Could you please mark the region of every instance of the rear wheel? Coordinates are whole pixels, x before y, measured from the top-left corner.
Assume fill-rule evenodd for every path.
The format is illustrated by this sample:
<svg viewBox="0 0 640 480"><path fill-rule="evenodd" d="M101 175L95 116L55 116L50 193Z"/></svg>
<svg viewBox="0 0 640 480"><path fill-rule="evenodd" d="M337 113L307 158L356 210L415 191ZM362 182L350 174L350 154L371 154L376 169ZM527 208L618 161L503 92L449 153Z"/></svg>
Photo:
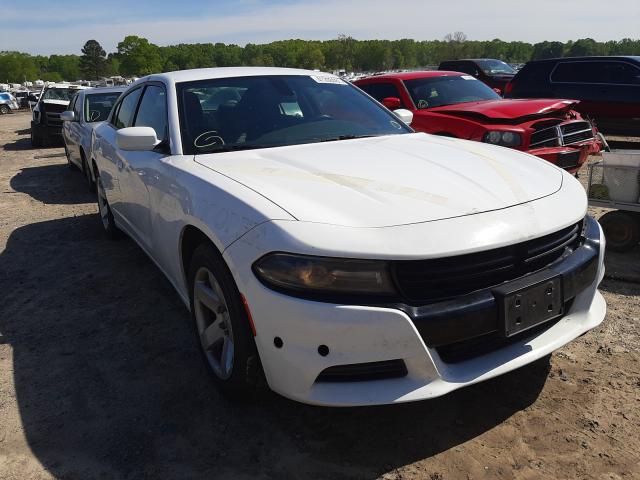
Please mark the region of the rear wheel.
<svg viewBox="0 0 640 480"><path fill-rule="evenodd" d="M96 193L96 186L94 181L92 177L90 168L85 158L84 153L81 153L82 163L82 171L86 181L87 181L88 189L90 193Z"/></svg>
<svg viewBox="0 0 640 480"><path fill-rule="evenodd" d="M96 172L97 186L97 198L99 213L106 236L110 239L117 239L120 235L120 231L116 226L112 212L108 202L104 188L100 177Z"/></svg>
<svg viewBox="0 0 640 480"><path fill-rule="evenodd" d="M631 213L620 211L610 211L601 217L599 220L604 232L608 248L612 250L621 252L630 250L638 244L640 240L640 217Z"/></svg>
<svg viewBox="0 0 640 480"><path fill-rule="evenodd" d="M188 272L191 299L191 308L199 342L206 365L216 385L223 394L236 399L247 399L253 397L261 374L260 362L247 315L239 293L232 276L220 255L211 245L205 243L196 248L191 260Z"/></svg>

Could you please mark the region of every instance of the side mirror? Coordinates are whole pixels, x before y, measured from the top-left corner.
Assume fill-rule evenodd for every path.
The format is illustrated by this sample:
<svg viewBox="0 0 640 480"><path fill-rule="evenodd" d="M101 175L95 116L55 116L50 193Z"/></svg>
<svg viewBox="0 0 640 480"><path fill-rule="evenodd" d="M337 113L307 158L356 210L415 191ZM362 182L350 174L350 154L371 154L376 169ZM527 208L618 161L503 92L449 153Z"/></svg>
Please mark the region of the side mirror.
<svg viewBox="0 0 640 480"><path fill-rule="evenodd" d="M117 130L116 139L117 148L127 151L152 151L160 142L157 138L155 130L150 127L128 127Z"/></svg>
<svg viewBox="0 0 640 480"><path fill-rule="evenodd" d="M38 102L38 98L34 95L33 94L29 94L28 97L27 97L30 102L34 102L36 103Z"/></svg>
<svg viewBox="0 0 640 480"><path fill-rule="evenodd" d="M402 122L408 125L412 123L413 118L413 114L410 110L404 109L397 109L392 112L402 121Z"/></svg>
<svg viewBox="0 0 640 480"><path fill-rule="evenodd" d="M63 121L67 121L71 122L75 120L75 115L73 111L63 111L60 115L60 119Z"/></svg>
<svg viewBox="0 0 640 480"><path fill-rule="evenodd" d="M391 110L395 110L401 108L402 104L400 99L396 97L386 97L388 98L384 98L382 102L384 106Z"/></svg>

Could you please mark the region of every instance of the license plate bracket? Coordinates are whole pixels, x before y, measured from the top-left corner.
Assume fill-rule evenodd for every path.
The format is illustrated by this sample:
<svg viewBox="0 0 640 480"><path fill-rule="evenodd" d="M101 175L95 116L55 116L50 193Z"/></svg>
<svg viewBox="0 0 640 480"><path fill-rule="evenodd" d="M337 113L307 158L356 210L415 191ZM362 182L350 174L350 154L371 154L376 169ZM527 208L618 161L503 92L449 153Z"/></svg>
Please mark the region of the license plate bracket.
<svg viewBox="0 0 640 480"><path fill-rule="evenodd" d="M498 305L499 321L503 336L510 337L560 316L564 314L564 305L562 277L554 273L540 272L540 274L530 276L494 289L493 293Z"/></svg>

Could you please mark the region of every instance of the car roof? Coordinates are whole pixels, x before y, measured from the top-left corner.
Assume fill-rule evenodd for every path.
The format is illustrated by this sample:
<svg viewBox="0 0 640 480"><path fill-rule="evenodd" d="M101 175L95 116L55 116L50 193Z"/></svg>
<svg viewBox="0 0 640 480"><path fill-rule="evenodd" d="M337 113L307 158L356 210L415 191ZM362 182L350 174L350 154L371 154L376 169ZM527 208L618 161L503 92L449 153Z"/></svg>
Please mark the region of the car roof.
<svg viewBox="0 0 640 480"><path fill-rule="evenodd" d="M53 84L45 85L45 90L51 88L65 89L82 90L90 88L85 86L75 84L63 83L57 83Z"/></svg>
<svg viewBox="0 0 640 480"><path fill-rule="evenodd" d="M627 55L625 56L595 56L573 57L560 57L556 58L546 59L533 60L527 63L553 63L563 61L582 61L605 60L631 60L635 62L640 62L640 56L633 56Z"/></svg>
<svg viewBox="0 0 640 480"><path fill-rule="evenodd" d="M120 86L116 87L96 87L84 90L85 95L88 95L102 93L120 93L124 92L127 88L127 86Z"/></svg>
<svg viewBox="0 0 640 480"><path fill-rule="evenodd" d="M377 79L391 79L410 80L422 78L427 78L447 76L460 76L465 75L464 73L452 71L416 71L412 72L391 73L371 76L356 80L354 83L364 80Z"/></svg>
<svg viewBox="0 0 640 480"><path fill-rule="evenodd" d="M134 83L135 84L151 80L162 81L168 84L172 84L193 81L223 78L254 76L276 76L291 75L308 76L317 75L334 77L333 74L318 71L288 68L268 67L217 67L215 68L208 68L184 70L151 75L141 78Z"/></svg>

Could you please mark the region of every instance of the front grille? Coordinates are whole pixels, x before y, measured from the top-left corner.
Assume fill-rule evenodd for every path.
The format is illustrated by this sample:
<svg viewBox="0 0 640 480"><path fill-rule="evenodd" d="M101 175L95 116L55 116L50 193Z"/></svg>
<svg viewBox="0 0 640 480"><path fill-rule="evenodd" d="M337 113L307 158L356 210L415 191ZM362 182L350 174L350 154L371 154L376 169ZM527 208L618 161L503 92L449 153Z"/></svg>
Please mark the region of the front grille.
<svg viewBox="0 0 640 480"><path fill-rule="evenodd" d="M535 239L506 247L470 254L429 260L397 261L392 263L392 273L399 290L409 303L422 305L437 302L483 289L489 288L539 270L558 260L575 249L580 244L582 221L554 233Z"/></svg>
<svg viewBox="0 0 640 480"><path fill-rule="evenodd" d="M591 124L586 121L573 121L550 127L546 126L538 130L531 135L530 148L536 148L551 147L569 145L592 139L594 138Z"/></svg>
<svg viewBox="0 0 640 480"><path fill-rule="evenodd" d="M342 382L365 381L404 377L407 373L406 365L402 359L384 361L333 366L323 370L317 378L315 382Z"/></svg>
<svg viewBox="0 0 640 480"><path fill-rule="evenodd" d="M60 114L58 113L50 112L46 112L47 124L47 125L52 126L62 126L62 122L60 118Z"/></svg>

